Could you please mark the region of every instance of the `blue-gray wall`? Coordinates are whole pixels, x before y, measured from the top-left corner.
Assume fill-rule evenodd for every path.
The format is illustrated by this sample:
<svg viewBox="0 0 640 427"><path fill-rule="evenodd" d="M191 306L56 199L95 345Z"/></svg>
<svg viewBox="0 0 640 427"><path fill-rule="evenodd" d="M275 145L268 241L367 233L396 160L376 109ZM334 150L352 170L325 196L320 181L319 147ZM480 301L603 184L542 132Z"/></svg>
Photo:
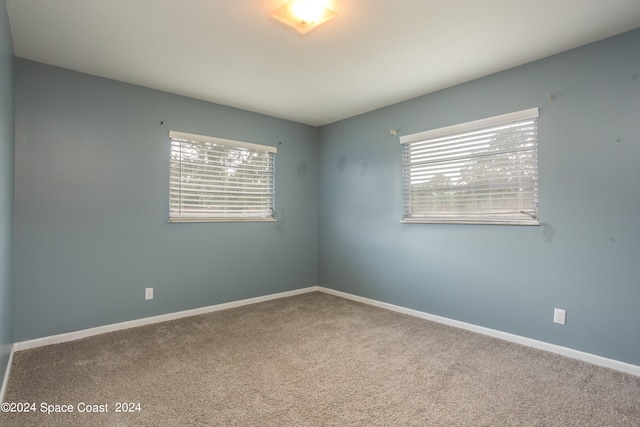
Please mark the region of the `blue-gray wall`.
<svg viewBox="0 0 640 427"><path fill-rule="evenodd" d="M317 259L318 129L313 127L109 80L16 58L15 95L16 153L15 172L15 277L14 300L15 342L123 321L270 294L317 284ZM169 129L277 146L276 171L276 203L278 223L224 223L168 224ZM154 300L144 301L144 287L155 287Z"/></svg>
<svg viewBox="0 0 640 427"><path fill-rule="evenodd" d="M320 128L320 242L319 283L331 288L639 365L640 355L640 29L626 34L487 77ZM403 135L515 111L540 106L539 133L539 182L541 227L506 226L401 224L401 151L397 137L390 136L390 128ZM568 310L566 327L552 323L554 306ZM547 93L552 93L553 102L547 102Z"/></svg>
<svg viewBox="0 0 640 427"><path fill-rule="evenodd" d="M0 0L0 385L2 384L13 340L12 270L13 221L13 196L14 124L13 83L13 50L5 0Z"/></svg>
<svg viewBox="0 0 640 427"><path fill-rule="evenodd" d="M13 341L13 306L12 301L13 277L12 273L13 253L13 236L14 152L14 96L13 81L14 69L13 50L5 0L0 0L0 385L2 384Z"/></svg>

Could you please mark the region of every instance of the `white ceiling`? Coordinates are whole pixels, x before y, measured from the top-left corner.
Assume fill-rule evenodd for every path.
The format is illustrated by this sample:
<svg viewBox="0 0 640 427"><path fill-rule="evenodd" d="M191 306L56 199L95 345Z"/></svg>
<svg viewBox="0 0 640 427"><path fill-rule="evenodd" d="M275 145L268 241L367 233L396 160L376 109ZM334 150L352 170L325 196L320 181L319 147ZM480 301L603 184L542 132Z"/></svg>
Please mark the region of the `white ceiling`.
<svg viewBox="0 0 640 427"><path fill-rule="evenodd" d="M519 65L633 29L640 27L640 0L326 0L327 5L338 14L337 18L302 36L270 17L287 0L6 0L16 56L100 76L317 126L329 123Z"/></svg>

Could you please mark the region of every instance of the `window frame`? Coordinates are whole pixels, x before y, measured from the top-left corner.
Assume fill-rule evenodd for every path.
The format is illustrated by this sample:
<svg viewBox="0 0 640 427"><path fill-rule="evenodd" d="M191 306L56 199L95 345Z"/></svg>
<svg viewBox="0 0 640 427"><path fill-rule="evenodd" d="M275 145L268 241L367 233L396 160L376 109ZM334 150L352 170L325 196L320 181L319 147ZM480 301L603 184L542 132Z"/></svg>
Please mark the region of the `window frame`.
<svg viewBox="0 0 640 427"><path fill-rule="evenodd" d="M403 148L402 171L402 223L434 223L467 224L533 225L539 225L538 210L539 191L538 186L538 126L539 108L529 109L473 121L403 136L399 137ZM434 144L430 147L422 145L433 150L434 145L445 139L453 140L464 137L466 133L481 132L495 128L523 123L533 121L535 125L534 137L531 142L533 148L522 149L521 152L531 151L533 154L531 162L535 167L535 173L527 179L532 180L533 195L527 206L532 210L506 213L481 213L477 211L473 213L463 213L460 209L446 214L428 213L414 213L414 202L411 189L412 181L412 158L410 148L412 144ZM496 159L503 153L497 151L487 156L486 153L470 155L464 159L476 160L482 156ZM468 189L474 192L478 189L478 185L468 185ZM433 160L433 164L438 163L442 160ZM493 147L497 147L497 143L493 141ZM518 164L517 159L511 166ZM489 193L489 197L498 193ZM436 189L442 187L433 185ZM416 167L413 171L415 177ZM525 171L525 166L520 168ZM530 168L531 164L525 165ZM520 188L521 193L525 192ZM477 168L472 171L480 170Z"/></svg>
<svg viewBox="0 0 640 427"><path fill-rule="evenodd" d="M169 130L169 223L199 222L276 222L275 207L275 155L277 151L277 147L215 137ZM183 156L179 153L180 161L174 161L174 146L176 142L183 149L185 144L218 147L217 151L205 149L206 153L237 151L247 153L253 151L265 155L268 160L260 162L262 167L259 171L266 180L262 188L265 193L265 199L270 206L261 206L265 208L254 211L235 212L228 209L228 202L217 205L209 205L219 208L215 211L203 209L201 213L196 214L192 212L183 213L182 209L185 205L185 197L186 191L183 191ZM221 183L222 177L229 169L228 165L199 164L208 172L218 172L218 176L207 180L208 187L191 193L192 194L200 192L205 193L215 191L228 196L234 194L246 194L246 186L241 184L240 191L230 191L213 186ZM180 169L178 178L171 170L177 164ZM180 199L177 204L172 201L176 195Z"/></svg>

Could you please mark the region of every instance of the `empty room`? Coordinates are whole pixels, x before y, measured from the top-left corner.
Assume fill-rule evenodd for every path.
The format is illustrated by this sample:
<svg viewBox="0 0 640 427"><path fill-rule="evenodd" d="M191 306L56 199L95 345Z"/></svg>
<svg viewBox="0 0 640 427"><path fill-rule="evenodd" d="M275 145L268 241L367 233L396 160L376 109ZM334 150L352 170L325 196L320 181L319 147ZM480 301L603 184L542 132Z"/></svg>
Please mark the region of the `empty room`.
<svg viewBox="0 0 640 427"><path fill-rule="evenodd" d="M480 426L640 426L640 5L637 0L446 1L418 0L0 0L0 426L83 426Z"/></svg>

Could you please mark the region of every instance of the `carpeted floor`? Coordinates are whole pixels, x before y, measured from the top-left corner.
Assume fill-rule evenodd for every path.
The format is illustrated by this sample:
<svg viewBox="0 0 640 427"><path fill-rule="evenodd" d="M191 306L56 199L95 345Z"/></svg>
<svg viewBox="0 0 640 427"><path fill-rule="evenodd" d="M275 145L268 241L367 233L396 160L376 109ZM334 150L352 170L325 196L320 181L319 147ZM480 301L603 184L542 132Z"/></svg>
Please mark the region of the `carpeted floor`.
<svg viewBox="0 0 640 427"><path fill-rule="evenodd" d="M320 293L312 293L93 337L16 353L5 401L35 403L36 413L0 413L0 425L9 426L481 426L640 426L640 377L626 374L511 343ZM50 405L71 405L73 413L45 413ZM116 412L119 403L134 403L120 407L134 412ZM109 409L102 413L78 412L89 409Z"/></svg>

